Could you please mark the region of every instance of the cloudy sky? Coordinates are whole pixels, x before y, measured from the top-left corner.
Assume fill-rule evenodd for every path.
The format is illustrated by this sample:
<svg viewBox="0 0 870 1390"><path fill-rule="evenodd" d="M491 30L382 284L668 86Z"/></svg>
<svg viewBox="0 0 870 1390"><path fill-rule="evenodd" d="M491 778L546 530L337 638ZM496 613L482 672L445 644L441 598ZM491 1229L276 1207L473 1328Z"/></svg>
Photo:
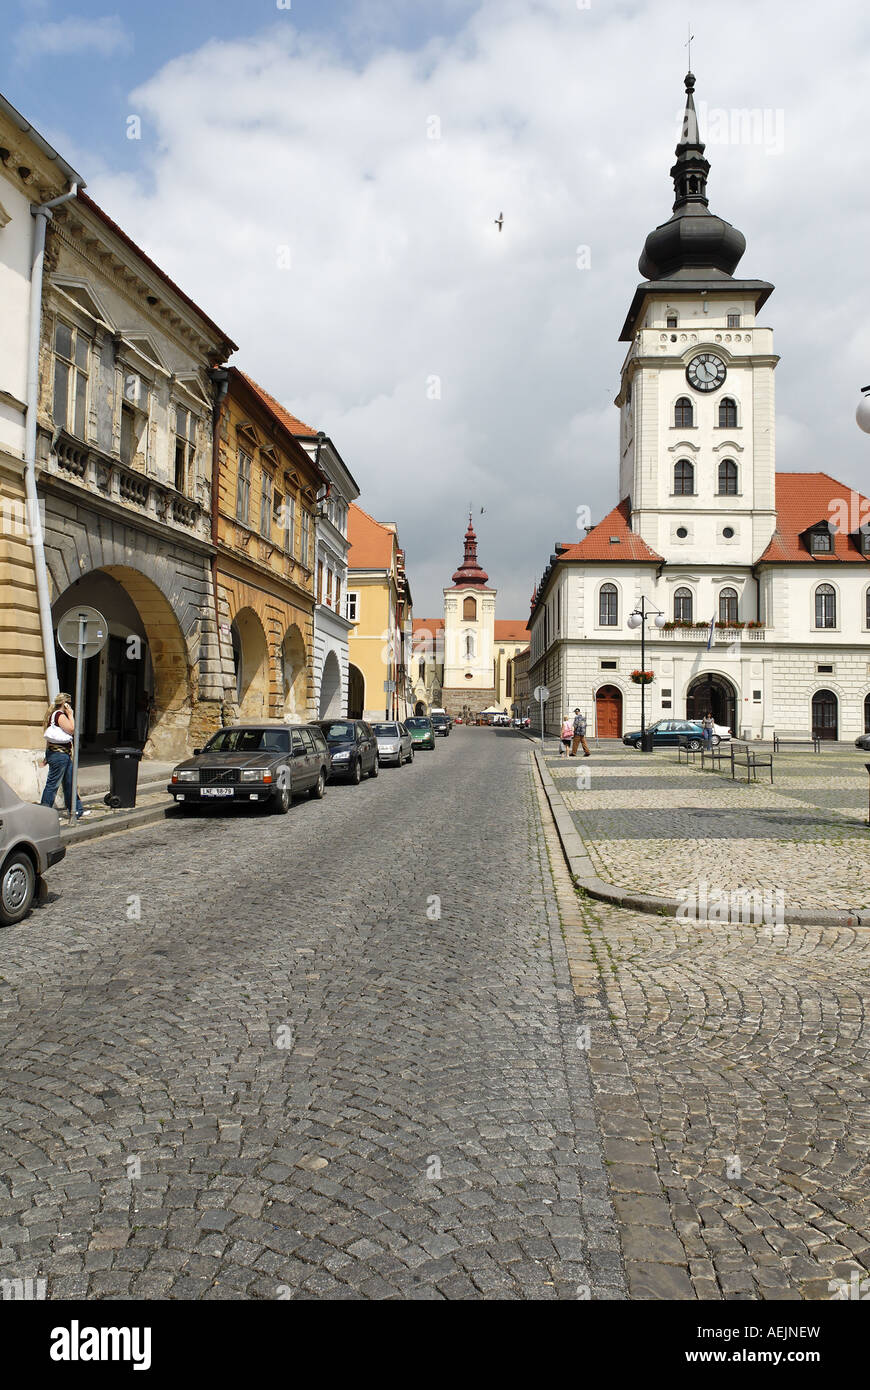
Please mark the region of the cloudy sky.
<svg viewBox="0 0 870 1390"><path fill-rule="evenodd" d="M362 490L361 502L375 517L398 522L419 617L441 612L441 589L458 563L469 503L473 504L483 563L500 591L499 615L526 617L529 595L555 541L576 539L576 507L588 504L596 520L617 501L617 413L612 404L624 350L617 338L638 277L637 259L648 231L671 214L670 166L679 126L689 5L683 0L235 0L152 0L146 5L97 0L0 0L4 21L0 89L87 179L89 192L242 346L236 360L303 419L331 434ZM761 321L776 328L779 469L823 469L867 493L870 441L853 422L859 387L870 382L870 160L866 146L870 81L870 8L854 0L795 6L780 0L731 0L727 6L692 6L699 115L707 126L710 206L747 235L741 274L776 284Z"/></svg>

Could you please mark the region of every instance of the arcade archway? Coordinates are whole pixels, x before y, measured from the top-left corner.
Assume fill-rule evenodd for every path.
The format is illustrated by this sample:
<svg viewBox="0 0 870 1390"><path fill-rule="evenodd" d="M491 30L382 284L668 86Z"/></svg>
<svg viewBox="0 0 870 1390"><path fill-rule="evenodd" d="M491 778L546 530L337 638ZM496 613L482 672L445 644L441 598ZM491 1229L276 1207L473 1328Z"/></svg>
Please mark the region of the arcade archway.
<svg viewBox="0 0 870 1390"><path fill-rule="evenodd" d="M243 608L236 615L231 626L231 637L235 670L235 694L241 720L261 720L269 715L269 670L268 651L265 633L258 615L250 608Z"/></svg>
<svg viewBox="0 0 870 1390"><path fill-rule="evenodd" d="M687 689L686 704L686 718L692 720L702 720L709 711L716 724L728 726L733 734L737 734L736 721L737 693L731 682L726 678L716 673L705 673L691 681Z"/></svg>
<svg viewBox="0 0 870 1390"><path fill-rule="evenodd" d="M281 649L283 712L285 718L298 718L303 719L307 717L307 663L305 646L301 631L294 623L288 630L284 637Z"/></svg>
<svg viewBox="0 0 870 1390"><path fill-rule="evenodd" d="M351 663L348 668L348 718L362 718L365 705L365 684L363 675L359 668Z"/></svg>
<svg viewBox="0 0 870 1390"><path fill-rule="evenodd" d="M323 665L319 706L319 717L323 719L341 716L344 712L341 706L341 676L339 663L335 652L330 651L327 655Z"/></svg>

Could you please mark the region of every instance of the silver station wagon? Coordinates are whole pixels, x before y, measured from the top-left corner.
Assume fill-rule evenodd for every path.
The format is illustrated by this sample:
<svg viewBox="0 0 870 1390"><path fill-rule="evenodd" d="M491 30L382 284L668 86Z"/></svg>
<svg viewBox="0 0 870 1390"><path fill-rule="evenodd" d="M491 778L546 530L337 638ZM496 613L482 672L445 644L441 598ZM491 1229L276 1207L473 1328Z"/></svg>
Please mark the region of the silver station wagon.
<svg viewBox="0 0 870 1390"><path fill-rule="evenodd" d="M309 724L263 723L231 725L217 732L202 749L195 749L192 757L180 763L173 771L167 789L181 810L208 804L262 803L275 813L286 814L293 797L306 793L313 798L322 798L331 767L328 746L320 730Z"/></svg>
<svg viewBox="0 0 870 1390"><path fill-rule="evenodd" d="M66 849L61 842L58 813L54 808L23 802L6 782L0 779L0 925L7 926L21 921L30 910L35 898L43 896L45 871L65 857Z"/></svg>

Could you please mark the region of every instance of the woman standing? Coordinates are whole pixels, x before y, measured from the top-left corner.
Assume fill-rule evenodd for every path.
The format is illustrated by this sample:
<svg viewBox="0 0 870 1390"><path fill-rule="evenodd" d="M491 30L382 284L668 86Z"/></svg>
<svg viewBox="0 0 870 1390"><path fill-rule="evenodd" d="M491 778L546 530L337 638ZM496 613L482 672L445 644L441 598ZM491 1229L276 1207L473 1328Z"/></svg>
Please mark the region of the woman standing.
<svg viewBox="0 0 870 1390"><path fill-rule="evenodd" d="M566 715L563 720L561 727L560 738L560 749L559 756L569 756L570 747L573 736L573 724L570 718Z"/></svg>
<svg viewBox="0 0 870 1390"><path fill-rule="evenodd" d="M712 743L714 731L714 720L709 710L702 721L702 729L705 748L708 752L712 747Z"/></svg>
<svg viewBox="0 0 870 1390"><path fill-rule="evenodd" d="M46 745L44 763L48 768L48 776L41 800L41 804L53 807L55 803L58 787L62 783L66 808L71 811L73 794L72 779L72 750L75 722L69 694L60 692L47 710L43 726ZM76 820L89 815L76 792Z"/></svg>

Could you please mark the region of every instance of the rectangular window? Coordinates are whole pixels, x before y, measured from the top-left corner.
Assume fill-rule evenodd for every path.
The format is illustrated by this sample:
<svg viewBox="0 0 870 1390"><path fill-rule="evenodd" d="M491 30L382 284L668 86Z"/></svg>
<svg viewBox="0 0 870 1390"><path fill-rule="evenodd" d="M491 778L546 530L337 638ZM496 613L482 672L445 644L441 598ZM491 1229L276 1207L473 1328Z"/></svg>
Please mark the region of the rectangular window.
<svg viewBox="0 0 870 1390"><path fill-rule="evenodd" d="M600 669L605 670L617 670L617 662L614 660L600 660ZM662 692L666 694L670 692Z"/></svg>
<svg viewBox="0 0 870 1390"><path fill-rule="evenodd" d="M323 598L323 577L324 567L322 561L318 561L317 570L317 589L316 587L317 602L322 604Z"/></svg>
<svg viewBox="0 0 870 1390"><path fill-rule="evenodd" d="M332 590L333 572L331 568L327 567L326 576L326 602L328 606L332 607Z"/></svg>
<svg viewBox="0 0 870 1390"><path fill-rule="evenodd" d="M358 593L353 591L346 592L345 611L345 616L348 621L354 622L358 621Z"/></svg>
<svg viewBox="0 0 870 1390"><path fill-rule="evenodd" d="M732 329L740 327L740 313L727 313L726 326Z"/></svg>
<svg viewBox="0 0 870 1390"><path fill-rule="evenodd" d="M292 558L295 554L296 510L296 497L287 494L285 508L285 520L286 524L285 535L285 548Z"/></svg>
<svg viewBox="0 0 870 1390"><path fill-rule="evenodd" d="M812 553L831 553L833 550L833 538L829 531L825 530L822 530L811 533L811 549Z"/></svg>
<svg viewBox="0 0 870 1390"><path fill-rule="evenodd" d="M122 463L131 466L137 449L135 413L130 406L122 405L121 418L120 458Z"/></svg>
<svg viewBox="0 0 870 1390"><path fill-rule="evenodd" d="M341 579L338 573L335 574L335 611L340 614L341 610Z"/></svg>
<svg viewBox="0 0 870 1390"><path fill-rule="evenodd" d="M870 589L868 589L865 598L865 626L870 629Z"/></svg>
<svg viewBox="0 0 870 1390"><path fill-rule="evenodd" d="M272 475L264 469L261 474L260 533L267 538L271 538L274 481Z"/></svg>
<svg viewBox="0 0 870 1390"><path fill-rule="evenodd" d="M310 513L303 508L301 516L301 549L300 558L303 564L306 568L310 568Z"/></svg>
<svg viewBox="0 0 870 1390"><path fill-rule="evenodd" d="M175 460L174 469L176 490L187 493L193 484L193 468L195 453L195 435L196 417L184 407L177 406L175 412Z"/></svg>
<svg viewBox="0 0 870 1390"><path fill-rule="evenodd" d="M80 439L85 439L90 340L77 329L58 320L55 329L55 351L53 393L53 413L54 423Z"/></svg>
<svg viewBox="0 0 870 1390"><path fill-rule="evenodd" d="M237 519L247 525L249 521L250 509L250 497L252 458L240 449L238 455L236 514Z"/></svg>

